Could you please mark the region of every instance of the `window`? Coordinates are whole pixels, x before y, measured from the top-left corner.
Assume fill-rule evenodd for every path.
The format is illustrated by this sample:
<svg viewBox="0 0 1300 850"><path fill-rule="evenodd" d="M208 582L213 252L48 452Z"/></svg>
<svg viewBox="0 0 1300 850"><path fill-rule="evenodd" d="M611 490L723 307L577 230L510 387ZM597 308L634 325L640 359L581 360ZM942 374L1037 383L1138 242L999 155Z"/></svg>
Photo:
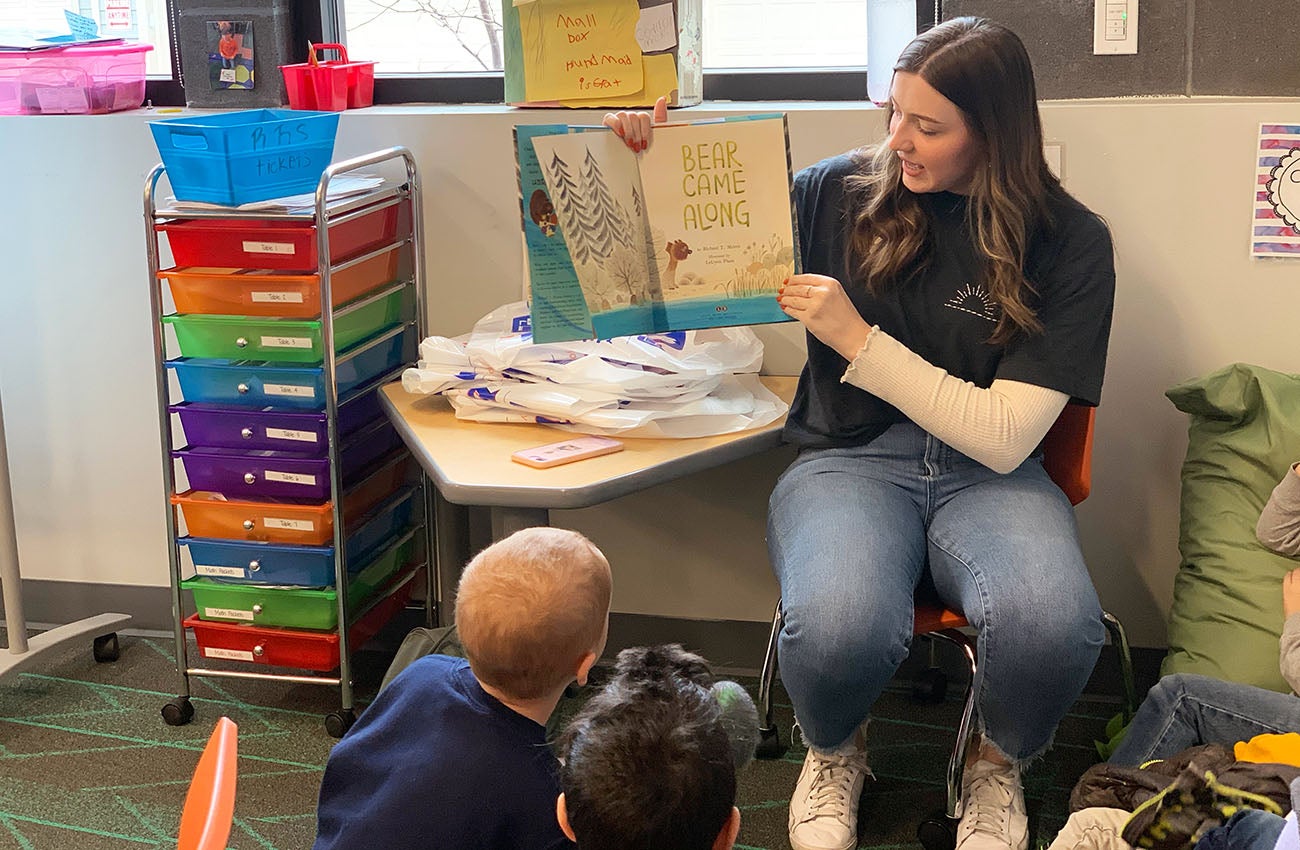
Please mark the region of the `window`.
<svg viewBox="0 0 1300 850"><path fill-rule="evenodd" d="M866 0L705 0L703 11L704 61L706 69L850 68L866 65ZM381 63L381 72L435 74L502 71L500 0L342 0L349 54Z"/></svg>
<svg viewBox="0 0 1300 850"><path fill-rule="evenodd" d="M146 55L146 73L151 76L173 77L173 72L166 0L0 0L0 29L31 32L41 35L64 35L69 31L64 9L95 19L101 35L137 40L153 45L154 49Z"/></svg>
<svg viewBox="0 0 1300 850"><path fill-rule="evenodd" d="M865 96L866 0L702 0L706 99L855 99ZM410 100L501 100L501 0L323 0L327 7L336 1L338 27L352 58L377 61L377 100L391 102ZM928 25L933 11L932 0L917 0L918 15Z"/></svg>

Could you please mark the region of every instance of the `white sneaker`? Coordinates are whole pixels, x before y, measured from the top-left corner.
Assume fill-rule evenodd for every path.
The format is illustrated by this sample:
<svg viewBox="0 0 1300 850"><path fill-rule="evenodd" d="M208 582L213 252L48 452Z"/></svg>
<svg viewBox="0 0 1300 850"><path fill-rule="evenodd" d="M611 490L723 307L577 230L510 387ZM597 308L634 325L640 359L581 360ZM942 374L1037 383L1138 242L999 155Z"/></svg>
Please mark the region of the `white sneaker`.
<svg viewBox="0 0 1300 850"><path fill-rule="evenodd" d="M999 765L981 758L966 769L963 779L964 791L963 814L958 827L956 850L1026 850L1028 842L1028 824L1019 770L1011 765Z"/></svg>
<svg viewBox="0 0 1300 850"><path fill-rule="evenodd" d="M789 839L793 850L851 850L857 846L857 809L865 778L870 773L864 746L851 742L839 749L823 755L809 749L789 807Z"/></svg>

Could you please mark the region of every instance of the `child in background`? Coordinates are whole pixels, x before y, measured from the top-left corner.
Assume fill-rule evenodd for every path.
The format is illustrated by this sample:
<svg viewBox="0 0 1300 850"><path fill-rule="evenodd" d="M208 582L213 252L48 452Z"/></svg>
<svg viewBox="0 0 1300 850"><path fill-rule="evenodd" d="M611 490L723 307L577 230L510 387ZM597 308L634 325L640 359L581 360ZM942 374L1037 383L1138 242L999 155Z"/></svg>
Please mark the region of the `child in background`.
<svg viewBox="0 0 1300 850"><path fill-rule="evenodd" d="M741 815L736 807L736 771L752 757L757 736L757 712L745 691L733 682L714 682L705 660L674 645L657 647L626 649L618 655L615 678L585 705L562 734L558 749L564 764L556 816L564 832L583 850L727 850L735 844Z"/></svg>
<svg viewBox="0 0 1300 850"><path fill-rule="evenodd" d="M485 549L466 566L456 596L456 621L468 661L430 654L413 662L388 685L331 752L322 783L315 850L352 850L381 847L385 850L556 850L571 847L555 820L559 768L545 741L545 724L570 682L585 683L606 642L612 579L607 560L591 542L576 532L545 527L524 529Z"/></svg>
<svg viewBox="0 0 1300 850"><path fill-rule="evenodd" d="M1137 766L1155 759L1165 759L1189 747L1209 743L1233 744L1266 733L1300 732L1300 700L1292 695L1194 674L1173 674L1162 677L1143 700L1124 738L1109 760L1113 764ZM1256 532L1261 543L1279 554L1300 558L1300 463L1291 467L1273 491L1258 521ZM1282 586L1284 622L1280 640L1280 671L1294 692L1300 692L1300 567L1285 575Z"/></svg>

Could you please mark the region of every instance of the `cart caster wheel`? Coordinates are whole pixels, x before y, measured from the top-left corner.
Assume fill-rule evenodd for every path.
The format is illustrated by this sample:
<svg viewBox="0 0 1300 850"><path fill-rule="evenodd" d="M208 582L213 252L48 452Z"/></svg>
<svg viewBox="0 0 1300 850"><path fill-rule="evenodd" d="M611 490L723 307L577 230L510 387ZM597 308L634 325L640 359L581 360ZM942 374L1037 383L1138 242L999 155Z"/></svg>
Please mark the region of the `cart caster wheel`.
<svg viewBox="0 0 1300 850"><path fill-rule="evenodd" d="M958 821L948 818L944 812L938 812L920 823L917 828L916 834L919 842L925 850L953 850L956 843L956 830Z"/></svg>
<svg viewBox="0 0 1300 850"><path fill-rule="evenodd" d="M164 705L161 711L162 716L167 725L174 726L181 726L190 722L194 715L194 708L188 696L178 696Z"/></svg>
<svg viewBox="0 0 1300 850"><path fill-rule="evenodd" d="M947 685L947 675L938 667L924 669L912 682L912 695L915 700L928 703L941 703L945 700Z"/></svg>
<svg viewBox="0 0 1300 850"><path fill-rule="evenodd" d="M328 734L332 737L337 739L343 737L356 721L356 716L353 710L347 709L325 715L325 727Z"/></svg>
<svg viewBox="0 0 1300 850"><path fill-rule="evenodd" d="M756 748L755 757L761 759L777 759L783 757L787 751L786 745L782 742L778 728L765 728L759 727L760 738Z"/></svg>
<svg viewBox="0 0 1300 850"><path fill-rule="evenodd" d="M94 660L99 663L114 662L120 658L120 647L117 632L94 637L92 649Z"/></svg>

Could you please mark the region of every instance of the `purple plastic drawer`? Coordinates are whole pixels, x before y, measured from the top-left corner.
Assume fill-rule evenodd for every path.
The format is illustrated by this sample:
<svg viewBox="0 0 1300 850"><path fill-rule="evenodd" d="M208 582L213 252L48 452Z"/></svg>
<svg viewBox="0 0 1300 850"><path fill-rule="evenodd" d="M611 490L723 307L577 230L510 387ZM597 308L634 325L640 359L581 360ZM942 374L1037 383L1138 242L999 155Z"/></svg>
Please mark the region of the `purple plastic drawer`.
<svg viewBox="0 0 1300 850"><path fill-rule="evenodd" d="M402 445L400 437L388 419L382 419L351 436L342 445L339 454L344 481L356 480L372 471L376 461Z"/></svg>
<svg viewBox="0 0 1300 850"><path fill-rule="evenodd" d="M338 421L339 433L345 436L350 435L384 416L381 404L379 400L379 389L377 388L359 396L355 396L343 400L338 410Z"/></svg>
<svg viewBox="0 0 1300 850"><path fill-rule="evenodd" d="M329 458L318 458L296 453L265 451L246 452L227 448L188 448L171 453L182 461L191 489L217 492L230 497L256 498L263 497L292 497L323 500L330 498Z"/></svg>
<svg viewBox="0 0 1300 850"><path fill-rule="evenodd" d="M326 455L328 444L325 416L319 413L290 412L268 408L259 409L207 404L177 404L168 409L179 416L187 442L190 447L228 448L243 451L287 451L315 456Z"/></svg>

